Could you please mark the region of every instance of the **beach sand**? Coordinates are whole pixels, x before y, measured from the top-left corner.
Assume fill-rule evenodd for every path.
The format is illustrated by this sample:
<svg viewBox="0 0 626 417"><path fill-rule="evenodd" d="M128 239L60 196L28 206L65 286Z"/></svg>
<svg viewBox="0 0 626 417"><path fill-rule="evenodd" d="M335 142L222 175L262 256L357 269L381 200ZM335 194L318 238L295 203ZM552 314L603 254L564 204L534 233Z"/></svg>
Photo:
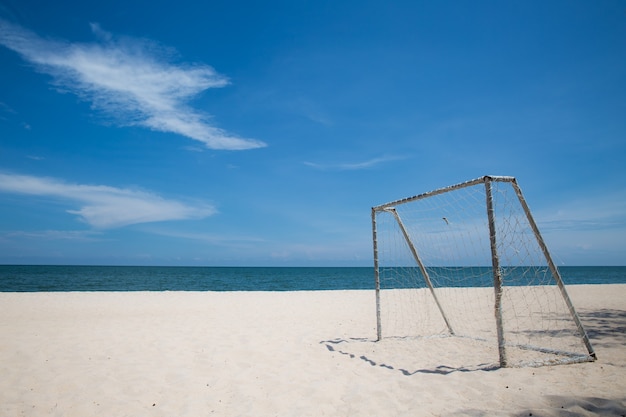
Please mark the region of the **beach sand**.
<svg viewBox="0 0 626 417"><path fill-rule="evenodd" d="M121 292L65 293L0 293L0 416L330 416L557 416L626 415L626 285L568 286L569 293L589 334L599 359L595 362L534 368L467 368L466 347L450 339L440 352L422 351L404 340L390 339L376 342L374 291L252 292Z"/></svg>

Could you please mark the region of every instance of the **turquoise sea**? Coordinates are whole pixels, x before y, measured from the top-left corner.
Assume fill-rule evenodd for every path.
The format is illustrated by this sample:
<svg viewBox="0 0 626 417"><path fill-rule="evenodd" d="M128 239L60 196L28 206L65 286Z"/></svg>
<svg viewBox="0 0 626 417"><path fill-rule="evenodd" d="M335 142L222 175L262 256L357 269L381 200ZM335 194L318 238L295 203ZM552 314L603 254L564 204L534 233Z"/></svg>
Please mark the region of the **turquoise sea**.
<svg viewBox="0 0 626 417"><path fill-rule="evenodd" d="M372 267L178 267L138 266L32 266L0 265L0 292L81 291L289 291L312 290L374 289L374 273ZM626 266L568 267L559 268L565 284L597 284L626 283ZM476 287L484 284L476 283Z"/></svg>

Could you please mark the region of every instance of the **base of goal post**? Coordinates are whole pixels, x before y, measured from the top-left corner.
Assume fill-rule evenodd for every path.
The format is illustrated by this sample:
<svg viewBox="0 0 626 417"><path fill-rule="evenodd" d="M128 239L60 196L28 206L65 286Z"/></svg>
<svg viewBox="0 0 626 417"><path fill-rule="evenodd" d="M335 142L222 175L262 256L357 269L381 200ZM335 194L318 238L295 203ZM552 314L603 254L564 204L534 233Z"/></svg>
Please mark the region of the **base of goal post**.
<svg viewBox="0 0 626 417"><path fill-rule="evenodd" d="M444 334L485 341L497 347L499 366L538 366L546 364L569 363L595 360L595 353L587 335L515 178L509 177L484 176L473 180L373 207L372 218L378 341L384 337L425 337Z"/></svg>

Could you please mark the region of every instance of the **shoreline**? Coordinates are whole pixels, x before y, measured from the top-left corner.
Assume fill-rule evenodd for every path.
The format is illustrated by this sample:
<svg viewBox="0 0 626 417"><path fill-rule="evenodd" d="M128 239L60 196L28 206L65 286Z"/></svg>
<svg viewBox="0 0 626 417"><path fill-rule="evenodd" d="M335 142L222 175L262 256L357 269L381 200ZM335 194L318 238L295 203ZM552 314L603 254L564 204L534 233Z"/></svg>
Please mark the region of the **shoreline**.
<svg viewBox="0 0 626 417"><path fill-rule="evenodd" d="M356 416L441 415L522 415L563 416L566 411L578 415L618 415L626 413L626 351L626 284L567 285L568 291L598 354L597 362L530 368L467 369L467 347L451 344L446 352L434 352L431 362L424 362L431 353L410 351L408 344L395 340L374 341L376 334L374 290L243 291L31 292L0 293L0 374L0 415L61 416L160 415L194 416L212 414L226 416L311 415Z"/></svg>

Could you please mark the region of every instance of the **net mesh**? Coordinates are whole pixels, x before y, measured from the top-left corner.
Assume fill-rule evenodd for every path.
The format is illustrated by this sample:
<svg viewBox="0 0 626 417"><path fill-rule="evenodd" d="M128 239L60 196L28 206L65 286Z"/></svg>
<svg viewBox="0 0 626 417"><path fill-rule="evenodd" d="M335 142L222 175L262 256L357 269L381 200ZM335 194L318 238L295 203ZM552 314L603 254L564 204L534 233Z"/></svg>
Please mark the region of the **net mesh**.
<svg viewBox="0 0 626 417"><path fill-rule="evenodd" d="M376 243L380 290L380 333L382 337L415 337L456 336L485 342L489 349L499 345L496 321L494 280L485 183L479 183L376 210ZM511 181L490 182L493 204L496 250L502 284L501 311L503 336L508 366L539 365L549 363L589 360L590 355L582 334L564 296L564 290L559 287Z"/></svg>

